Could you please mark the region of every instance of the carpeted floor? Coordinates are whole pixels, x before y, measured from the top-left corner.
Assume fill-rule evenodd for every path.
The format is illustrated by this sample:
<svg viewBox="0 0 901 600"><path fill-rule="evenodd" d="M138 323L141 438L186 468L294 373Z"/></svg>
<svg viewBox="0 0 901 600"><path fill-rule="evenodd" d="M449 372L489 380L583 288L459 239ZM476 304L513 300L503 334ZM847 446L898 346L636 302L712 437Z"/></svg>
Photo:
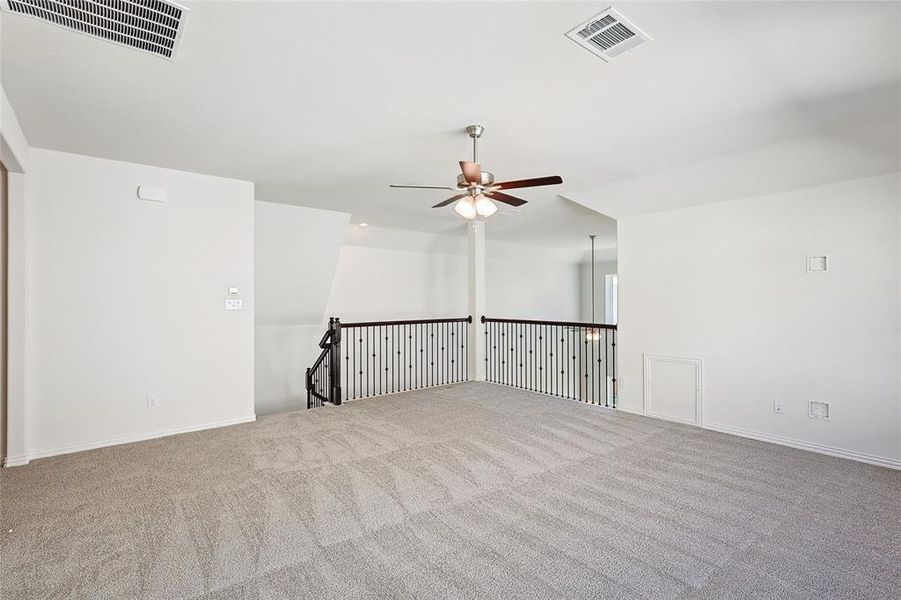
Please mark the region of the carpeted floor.
<svg viewBox="0 0 901 600"><path fill-rule="evenodd" d="M37 461L28 466L2 470L1 526L14 532L0 535L2 598L144 598L674 598L898 598L901 587L901 473L488 384L470 383L354 402L343 406L264 417L254 423Z"/></svg>

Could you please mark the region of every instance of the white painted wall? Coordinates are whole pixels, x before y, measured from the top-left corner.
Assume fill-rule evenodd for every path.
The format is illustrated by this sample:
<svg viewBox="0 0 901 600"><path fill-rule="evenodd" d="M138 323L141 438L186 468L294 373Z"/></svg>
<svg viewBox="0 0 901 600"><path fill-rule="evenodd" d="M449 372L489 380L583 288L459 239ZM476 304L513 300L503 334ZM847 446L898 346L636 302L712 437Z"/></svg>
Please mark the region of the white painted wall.
<svg viewBox="0 0 901 600"><path fill-rule="evenodd" d="M595 318L597 323L605 323L606 298L605 279L606 275L617 273L617 261L596 261L595 266ZM586 322L591 322L591 261L579 265L580 281L580 311L579 320Z"/></svg>
<svg viewBox="0 0 901 600"><path fill-rule="evenodd" d="M27 441L29 433L28 402L30 387L29 361L32 353L30 342L30 237L31 206L26 194L29 147L16 115L2 88L0 89L0 160L7 170L6 191L6 222L7 232L6 339L7 343L6 360L5 466L25 465L28 461Z"/></svg>
<svg viewBox="0 0 901 600"><path fill-rule="evenodd" d="M17 116L2 87L0 87L0 160L10 172L27 172L29 150L29 146L19 123Z"/></svg>
<svg viewBox="0 0 901 600"><path fill-rule="evenodd" d="M319 355L318 343L325 329L326 308L345 231L350 215L346 213L264 202L255 202L255 211L255 403L257 415L306 407L305 370Z"/></svg>
<svg viewBox="0 0 901 600"><path fill-rule="evenodd" d="M327 310L328 315L337 316L346 321L388 320L454 317L467 315L466 260L465 255L344 245L341 249Z"/></svg>
<svg viewBox="0 0 901 600"><path fill-rule="evenodd" d="M644 353L703 359L703 425L889 464L901 465L901 401L899 395L901 322L899 237L901 202L897 174L621 219L618 223L619 247L619 347L620 407L642 411L642 357ZM831 402L831 421L811 420L806 414L809 399ZM827 253L831 269L827 273L807 274L806 255ZM784 401L785 415L773 413L773 400Z"/></svg>
<svg viewBox="0 0 901 600"><path fill-rule="evenodd" d="M35 457L253 419L253 187L252 183L31 148L28 197L32 205L32 361L33 383L29 408L31 455ZM168 193L167 203L144 202L135 198L138 185L164 187ZM225 311L226 287L238 286L244 301L244 311ZM147 409L148 394L159 397L159 408Z"/></svg>
<svg viewBox="0 0 901 600"><path fill-rule="evenodd" d="M490 246L487 262L487 311L491 317L574 321L579 319L580 296L579 264L573 261L554 257L533 257L530 253L522 258L492 256Z"/></svg>
<svg viewBox="0 0 901 600"><path fill-rule="evenodd" d="M356 227L350 227L345 245L342 249L326 313L348 321L463 316L468 315L466 238L370 227L363 231ZM489 241L486 245L487 263L487 313L495 317L573 320L579 316L579 268L575 258L536 246ZM371 239L374 246L364 245Z"/></svg>

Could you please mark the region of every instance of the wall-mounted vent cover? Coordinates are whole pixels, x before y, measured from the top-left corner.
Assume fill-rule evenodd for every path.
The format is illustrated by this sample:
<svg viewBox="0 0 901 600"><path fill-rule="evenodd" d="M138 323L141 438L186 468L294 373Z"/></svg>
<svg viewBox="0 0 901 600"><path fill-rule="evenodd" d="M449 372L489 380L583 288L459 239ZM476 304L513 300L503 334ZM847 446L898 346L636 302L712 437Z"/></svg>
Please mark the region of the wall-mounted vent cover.
<svg viewBox="0 0 901 600"><path fill-rule="evenodd" d="M581 24L566 34L568 37L584 48L608 62L640 45L653 40L614 9L610 8Z"/></svg>
<svg viewBox="0 0 901 600"><path fill-rule="evenodd" d="M175 56L183 30L188 9L167 0L0 0L0 6L13 13L30 16L68 29L171 59Z"/></svg>

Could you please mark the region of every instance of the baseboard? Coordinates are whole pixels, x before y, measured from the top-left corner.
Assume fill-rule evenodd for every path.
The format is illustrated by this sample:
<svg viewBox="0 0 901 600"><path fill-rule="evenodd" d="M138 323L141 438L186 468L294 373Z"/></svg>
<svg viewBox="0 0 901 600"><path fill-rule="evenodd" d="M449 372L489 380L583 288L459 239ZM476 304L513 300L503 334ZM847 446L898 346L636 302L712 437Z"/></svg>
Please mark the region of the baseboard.
<svg viewBox="0 0 901 600"><path fill-rule="evenodd" d="M648 416L643 409L629 407L627 406L615 406L616 410L622 412L643 416Z"/></svg>
<svg viewBox="0 0 901 600"><path fill-rule="evenodd" d="M63 447L32 452L29 458L33 460L42 458L125 444L155 439L172 435L182 434L256 421L256 414L246 416L184 427L119 437ZM27 464L27 460L25 463L10 464L9 466L16 466L20 464Z"/></svg>
<svg viewBox="0 0 901 600"><path fill-rule="evenodd" d="M827 455L885 467L901 471L901 461L884 457L817 444L733 427L710 423L703 423L702 428L737 436L814 452Z"/></svg>
<svg viewBox="0 0 901 600"><path fill-rule="evenodd" d="M27 454L22 454L24 455L8 456L4 459L3 464L4 467L11 467L27 465L30 461L32 457Z"/></svg>

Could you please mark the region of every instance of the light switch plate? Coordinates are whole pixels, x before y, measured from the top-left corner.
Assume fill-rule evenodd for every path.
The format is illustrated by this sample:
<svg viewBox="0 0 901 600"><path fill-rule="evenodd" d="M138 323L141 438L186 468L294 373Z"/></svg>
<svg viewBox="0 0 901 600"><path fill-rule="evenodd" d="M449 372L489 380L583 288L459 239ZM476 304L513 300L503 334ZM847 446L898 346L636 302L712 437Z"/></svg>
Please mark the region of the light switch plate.
<svg viewBox="0 0 901 600"><path fill-rule="evenodd" d="M225 310L243 310L243 299L237 298L229 298L225 300Z"/></svg>

